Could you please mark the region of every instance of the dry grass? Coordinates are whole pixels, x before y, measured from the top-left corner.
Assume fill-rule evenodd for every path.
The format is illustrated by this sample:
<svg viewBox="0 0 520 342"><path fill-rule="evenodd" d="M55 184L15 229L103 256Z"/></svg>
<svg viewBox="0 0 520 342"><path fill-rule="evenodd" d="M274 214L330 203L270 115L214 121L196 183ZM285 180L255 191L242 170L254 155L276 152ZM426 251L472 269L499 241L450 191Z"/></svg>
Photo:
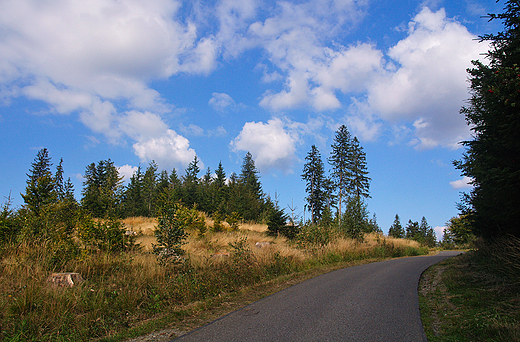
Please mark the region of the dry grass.
<svg viewBox="0 0 520 342"><path fill-rule="evenodd" d="M60 263L60 269L55 269L53 258L61 257L54 246L11 245L0 249L0 309L0 334L0 340L69 340L86 341L116 334L124 334L130 330L135 334L144 321L155 322L181 307L186 307L238 292L247 287L266 283L280 277L288 277L320 266L341 265L356 260L386 258L393 256L396 249L386 250L383 241L392 246L397 245L408 247L418 246L416 242L395 240L373 235L366 236L364 243L348 239L338 239L322 247L302 247L281 237L272 237L265 234L266 226L246 224L240 226L239 231L208 232L201 238L195 231L190 233L183 248L189 262L179 265L158 262L157 257L151 253L151 245L156 242L153 232L158 220L138 217L124 220L125 228L139 233L138 242L143 246L142 250L114 253L81 251L67 262ZM62 291L49 287L45 281L51 272L79 272L86 281L83 285ZM256 243L268 243L259 248Z"/></svg>

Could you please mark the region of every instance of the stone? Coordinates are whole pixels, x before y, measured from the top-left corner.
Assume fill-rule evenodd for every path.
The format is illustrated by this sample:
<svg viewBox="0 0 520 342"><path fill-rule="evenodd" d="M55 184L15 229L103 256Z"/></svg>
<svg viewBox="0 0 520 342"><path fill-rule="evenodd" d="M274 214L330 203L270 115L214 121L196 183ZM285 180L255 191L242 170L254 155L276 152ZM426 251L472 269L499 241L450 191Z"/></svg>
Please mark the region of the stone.
<svg viewBox="0 0 520 342"><path fill-rule="evenodd" d="M270 247L271 243L269 242L256 242L255 246L258 248L266 248Z"/></svg>
<svg viewBox="0 0 520 342"><path fill-rule="evenodd" d="M85 281L79 273L71 272L67 272L65 273L55 273L51 274L47 280L53 287L72 287L80 284Z"/></svg>

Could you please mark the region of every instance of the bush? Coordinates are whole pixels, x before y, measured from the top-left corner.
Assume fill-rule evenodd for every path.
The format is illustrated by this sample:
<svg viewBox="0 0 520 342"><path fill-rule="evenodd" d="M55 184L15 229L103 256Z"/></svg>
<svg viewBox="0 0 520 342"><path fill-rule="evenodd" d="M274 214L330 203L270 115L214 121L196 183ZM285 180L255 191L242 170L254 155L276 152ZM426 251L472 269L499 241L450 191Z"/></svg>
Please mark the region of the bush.
<svg viewBox="0 0 520 342"><path fill-rule="evenodd" d="M184 224L186 223L178 216L179 208L178 204L170 204L160 209L160 213L158 219L158 224L154 232L154 234L158 243L153 245L153 252L159 257L162 262L167 261L178 261L181 256L184 255L184 251L182 247L187 236Z"/></svg>

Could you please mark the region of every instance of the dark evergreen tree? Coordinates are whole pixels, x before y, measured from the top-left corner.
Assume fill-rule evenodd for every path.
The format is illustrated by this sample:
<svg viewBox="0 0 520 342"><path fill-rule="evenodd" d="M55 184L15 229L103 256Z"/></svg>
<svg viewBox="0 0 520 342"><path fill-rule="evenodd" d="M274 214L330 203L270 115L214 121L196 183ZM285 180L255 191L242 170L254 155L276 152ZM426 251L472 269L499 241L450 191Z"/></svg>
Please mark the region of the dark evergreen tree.
<svg viewBox="0 0 520 342"><path fill-rule="evenodd" d="M149 165L144 174L142 184L142 196L144 203L144 216L150 217L154 216L155 212L155 206L158 194L157 187L158 169L158 165L153 160Z"/></svg>
<svg viewBox="0 0 520 342"><path fill-rule="evenodd" d="M471 86L471 96L468 106L462 108L461 112L465 117L473 132L473 140L462 142L466 149L462 159L454 163L457 168L461 170L462 174L473 179L472 183L474 187L470 195L465 196L461 208L464 215L468 215L475 234L488 240L509 234L520 236L520 196L520 165L518 156L520 156L520 140L517 135L520 130L519 110L520 102L520 2L516 0L505 1L504 14L490 14L491 20L500 19L504 24L504 31L497 34L491 34L481 37L481 41L491 41L491 49L487 55L489 62L472 61L475 67L469 70Z"/></svg>
<svg viewBox="0 0 520 342"><path fill-rule="evenodd" d="M145 216L145 210L143 196L143 174L141 170L141 166L139 165L136 171L131 177L123 195L123 199L122 203L123 207L123 216L128 217Z"/></svg>
<svg viewBox="0 0 520 342"><path fill-rule="evenodd" d="M401 224L398 214L396 214L395 218L393 223L389 229L388 235L391 237L397 238L401 238L401 239L405 238L405 231Z"/></svg>
<svg viewBox="0 0 520 342"><path fill-rule="evenodd" d="M363 149L358 140L355 136L351 144L351 152L349 164L349 168L351 176L350 188L351 194L359 198L364 197L370 197L369 194L370 178L366 175L368 175L366 158L366 154Z"/></svg>
<svg viewBox="0 0 520 342"><path fill-rule="evenodd" d="M418 241L429 247L435 247L436 245L436 235L434 230L427 222L426 218L423 216L420 223L419 228L419 233L420 237L419 237Z"/></svg>
<svg viewBox="0 0 520 342"><path fill-rule="evenodd" d="M326 178L324 172L324 168L320 153L316 146L312 145L311 149L305 159L307 163L304 164L302 178L306 183L306 191L308 195L306 198L307 203L311 213L311 220L313 224L317 223L321 219L323 211L325 207L327 199Z"/></svg>
<svg viewBox="0 0 520 342"><path fill-rule="evenodd" d="M339 223L341 226L342 208L342 204L348 196L351 188L352 176L351 168L352 160L352 139L350 133L345 125L341 125L336 132L332 146L331 154L328 161L332 167L331 175L337 193L338 205L338 216L340 219Z"/></svg>
<svg viewBox="0 0 520 342"><path fill-rule="evenodd" d="M25 194L21 194L28 209L32 211L37 215L39 214L42 207L55 202L57 198L55 188L55 181L50 169L51 165L51 159L46 148L39 150L30 170L30 174L27 174L28 178Z"/></svg>
<svg viewBox="0 0 520 342"><path fill-rule="evenodd" d="M193 160L186 169L184 178L183 179L183 185L184 193L182 198L186 206L191 207L194 205L199 203L199 197L198 199L199 190L198 192L199 180L198 175L200 171L199 165L198 165L200 161L196 155Z"/></svg>
<svg viewBox="0 0 520 342"><path fill-rule="evenodd" d="M86 167L83 183L84 187L82 192L83 196L81 203L84 209L91 213L95 217L101 218L108 216L117 216L118 205L121 199L122 191L122 181L123 177L119 176L119 172L112 161L109 159L100 161L97 164L93 163Z"/></svg>
<svg viewBox="0 0 520 342"><path fill-rule="evenodd" d="M419 228L419 224L418 222L414 222L411 220L409 220L407 225L405 229L406 230L405 235L405 237L406 239L417 240L420 238Z"/></svg>
<svg viewBox="0 0 520 342"><path fill-rule="evenodd" d="M257 200L261 199L263 195L261 185L258 174L259 174L258 170L257 170L251 153L247 152L243 160L243 162L240 177L240 182L243 184L247 191L251 193Z"/></svg>
<svg viewBox="0 0 520 342"><path fill-rule="evenodd" d="M240 177L238 179L239 183L237 187L238 192L236 192L237 197L235 200L238 207L236 211L247 221L257 221L261 219L261 216L264 210L264 202L262 189L257 170L251 153L247 152L243 160Z"/></svg>

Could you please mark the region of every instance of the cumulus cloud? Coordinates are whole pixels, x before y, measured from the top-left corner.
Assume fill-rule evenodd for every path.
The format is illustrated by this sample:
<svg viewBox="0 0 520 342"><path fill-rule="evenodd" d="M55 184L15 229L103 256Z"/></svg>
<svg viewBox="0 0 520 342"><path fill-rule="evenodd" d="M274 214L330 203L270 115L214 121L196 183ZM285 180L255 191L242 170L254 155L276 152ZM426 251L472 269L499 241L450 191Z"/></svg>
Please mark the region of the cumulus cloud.
<svg viewBox="0 0 520 342"><path fill-rule="evenodd" d="M135 172L137 172L138 168L138 167L125 164L127 165L125 165L118 167L118 169L119 175L124 177L123 181L124 181L128 182Z"/></svg>
<svg viewBox="0 0 520 342"><path fill-rule="evenodd" d="M134 151L141 161L147 161L154 160L161 165L165 167L176 167L188 165L194 158L196 154L194 150L189 145L189 141L172 130L168 129L164 135L157 137L144 137L133 145Z"/></svg>
<svg viewBox="0 0 520 342"><path fill-rule="evenodd" d="M2 36L0 40L0 79L2 98L9 96L21 96L46 102L51 112L61 114L79 113L79 120L93 131L106 136L111 143L123 143L128 138L135 142L134 149L142 160L157 157L173 163L185 164L186 158L194 156L194 151L188 147L189 142L169 128L160 115L173 110L158 92L148 86L150 80L167 78L178 73L207 73L214 69L219 47L212 37L198 37L196 26L177 17L181 2L168 0L141 0L121 2L101 0L84 1L74 0L62 2L40 2L28 0L7 0L0 3L0 20L2 27ZM11 89L8 96L5 89Z"/></svg>
<svg viewBox="0 0 520 342"><path fill-rule="evenodd" d="M457 148L458 142L469 137L469 130L462 115L458 115L459 110L468 96L468 89L466 69L471 66L470 60L479 59L479 54L487 50L487 46L478 43L462 24L447 18L444 9L434 12L425 7L409 24L408 36L389 50L388 55L391 60L386 66L386 72L380 74L368 87L368 105L385 120L391 123L406 121L413 122L415 138L412 143L419 149L430 148L438 146Z"/></svg>
<svg viewBox="0 0 520 342"><path fill-rule="evenodd" d="M453 189L466 189L471 188L474 186L470 183L474 180L472 178L465 176L463 178L449 183L451 185Z"/></svg>
<svg viewBox="0 0 520 342"><path fill-rule="evenodd" d="M231 143L231 147L233 151L250 151L255 159L255 163L259 170L264 171L275 169L281 170L287 173L292 172L291 168L295 160L296 143L298 139L295 133L287 130L284 123L281 119L277 118L268 121L267 123L258 122L247 122L240 133Z"/></svg>

